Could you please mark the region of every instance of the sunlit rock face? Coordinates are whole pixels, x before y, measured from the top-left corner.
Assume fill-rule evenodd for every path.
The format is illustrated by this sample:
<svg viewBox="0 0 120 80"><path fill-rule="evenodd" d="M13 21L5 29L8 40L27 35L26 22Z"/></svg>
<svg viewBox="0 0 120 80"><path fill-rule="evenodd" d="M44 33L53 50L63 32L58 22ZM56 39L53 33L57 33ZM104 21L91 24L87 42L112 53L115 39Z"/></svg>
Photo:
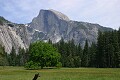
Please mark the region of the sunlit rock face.
<svg viewBox="0 0 120 80"><path fill-rule="evenodd" d="M38 40L42 40L42 41L46 42L50 39L54 43L58 42L63 38L66 42L73 39L76 44L82 43L81 44L81 46L84 46L85 42L85 40L88 40L89 44L89 45L93 42L97 42L98 30L105 31L111 31L112 29L100 26L99 24L95 24L84 22L73 21L71 20L65 15L60 12L53 10L40 10L40 11L37 17L34 18L31 23L25 24L18 24L10 22L2 17L0 17L1 20L3 20L3 25L0 24L0 44L5 47L5 51L8 53L10 53L13 46L15 49L17 53L19 48L20 47L25 49L28 48L31 42L34 42Z"/></svg>
<svg viewBox="0 0 120 80"><path fill-rule="evenodd" d="M89 44L93 43L91 42L96 42L97 40L98 29L99 30L104 31L108 30L112 30L113 29L103 27L97 24L93 24L85 22L81 22L75 21L70 20L68 17L60 12L53 10L40 10L39 15L33 19L31 23L29 25L29 29L33 30L30 32L32 35L32 39L31 41L41 40L48 41L50 39L54 43L58 42L62 38L66 41L68 41L74 39L74 40L76 44L81 43L81 44L83 47L86 39L89 41Z"/></svg>
<svg viewBox="0 0 120 80"><path fill-rule="evenodd" d="M5 51L8 53L10 53L13 46L15 49L17 53L19 48L20 47L25 49L28 48L29 42L31 42L27 39L28 35L27 32L27 28L25 28L24 24L23 26L19 25L16 25L12 27L7 25L7 24L3 25L0 25L0 44L1 44L5 47Z"/></svg>

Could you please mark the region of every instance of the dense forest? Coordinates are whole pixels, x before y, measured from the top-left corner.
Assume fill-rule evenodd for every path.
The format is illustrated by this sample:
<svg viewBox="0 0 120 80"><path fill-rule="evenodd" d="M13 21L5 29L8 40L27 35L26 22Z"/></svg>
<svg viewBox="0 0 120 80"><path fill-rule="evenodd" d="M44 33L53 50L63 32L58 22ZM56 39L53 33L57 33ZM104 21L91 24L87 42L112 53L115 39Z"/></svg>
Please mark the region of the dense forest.
<svg viewBox="0 0 120 80"><path fill-rule="evenodd" d="M75 45L74 42L74 40L72 40L67 43L65 43L63 39L58 43L57 44L53 44L58 50L62 57L61 56L61 60L63 67L89 67L106 68L116 68L120 67L120 30L118 31L115 30L111 32L101 32L99 31L98 39L96 44L94 43L91 44L91 46L88 46L88 41L86 40L84 48L81 47L79 43L79 45Z"/></svg>
<svg viewBox="0 0 120 80"><path fill-rule="evenodd" d="M90 47L87 40L86 39L84 48L81 47L81 44L75 45L74 40L73 40L66 42L65 43L63 39L60 40L60 42L53 44L52 41L49 40L48 43L45 44L42 42L45 46L45 47L39 49L41 50L42 51L36 50L39 52L37 55L41 54L41 52L47 52L47 53L51 52L51 48L53 51L57 51L58 54L59 52L61 56L58 58L60 58L59 62L60 61L63 67L72 67L70 68L77 67L89 67L106 68L119 68L120 66L120 28L118 31L116 30L108 32L100 32L99 30L98 36L97 43L92 43ZM30 46L30 48L25 50L20 48L18 52L18 54L17 55L13 46L12 50L10 54L7 54L2 46L0 44L0 65L3 66L7 65L12 66L24 66L28 61L32 60L31 57L31 49L37 49ZM49 63L51 62L44 64L44 66L56 66L51 64L55 62ZM44 51L47 49L44 48L50 48L49 51ZM38 46L40 46L37 43L35 44ZM33 61L34 61L35 57L34 57ZM53 46L54 48L50 47ZM51 53L52 55L54 54L52 53ZM39 59L41 59L40 56ZM41 49L46 49L44 50ZM46 56L47 57L50 55ZM51 65L46 65L49 64ZM35 47L34 45L33 47ZM35 53L34 51L33 53ZM50 45L47 45L48 44Z"/></svg>

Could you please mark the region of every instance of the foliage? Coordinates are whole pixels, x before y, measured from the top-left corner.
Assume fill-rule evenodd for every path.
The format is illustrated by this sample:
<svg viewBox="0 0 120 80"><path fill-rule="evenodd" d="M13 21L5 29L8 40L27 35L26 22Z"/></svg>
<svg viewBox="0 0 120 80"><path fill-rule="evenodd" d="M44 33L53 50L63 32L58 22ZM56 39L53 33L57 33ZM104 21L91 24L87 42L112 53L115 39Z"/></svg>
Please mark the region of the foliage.
<svg viewBox="0 0 120 80"><path fill-rule="evenodd" d="M119 62L120 58L120 55L119 57L120 53L120 48L119 43L120 43L118 39L118 38L120 35L118 35L118 31L114 30L116 31L108 32L103 32L105 33L99 32L99 33L97 45L97 51L96 55L97 67L112 67L117 68L115 67L120 67L120 60Z"/></svg>
<svg viewBox="0 0 120 80"><path fill-rule="evenodd" d="M8 53L6 57L9 63L9 66L24 66L27 61L28 61L28 57L29 57L27 49L25 51L24 48L19 48L19 50L17 54L16 55L16 51L13 46L11 52L9 55Z"/></svg>
<svg viewBox="0 0 120 80"><path fill-rule="evenodd" d="M17 56L17 65L20 66L24 66L28 59L27 56L28 58L27 51L24 50L24 48L19 48L19 50Z"/></svg>
<svg viewBox="0 0 120 80"><path fill-rule="evenodd" d="M36 69L40 69L39 68L40 63L32 62L34 61L29 61L29 62L25 64L25 68L30 69L34 69L32 70Z"/></svg>
<svg viewBox="0 0 120 80"><path fill-rule="evenodd" d="M10 67L11 66L15 66L16 64L16 52L13 46L10 54L8 54L8 59Z"/></svg>
<svg viewBox="0 0 120 80"><path fill-rule="evenodd" d="M61 68L62 67L62 63L60 62L58 62L56 66L57 68Z"/></svg>
<svg viewBox="0 0 120 80"><path fill-rule="evenodd" d="M1 44L0 47L0 66L4 66L8 65L8 62L6 56L8 54L5 53L4 46L3 48Z"/></svg>
<svg viewBox="0 0 120 80"><path fill-rule="evenodd" d="M61 55L61 61L63 65L63 67L98 67L102 68L106 67L113 68L120 67L120 28L118 31L114 30L115 31L101 32L99 31L98 35L97 44L93 43L92 42L91 46L88 46L88 40L86 40L85 45L83 49L81 47L79 42L79 45L75 45L74 40L68 41L70 42L64 42L63 38L62 37L61 41L55 44L53 44L58 50Z"/></svg>
<svg viewBox="0 0 120 80"><path fill-rule="evenodd" d="M39 67L40 65L42 69L44 67L46 66L47 67L50 66L48 67L53 66L57 66L55 65L59 62L60 56L60 54L58 53L56 48L55 48L51 45L47 43L45 43L41 41L37 41L37 42L31 44L29 48L30 59L28 60L35 62L35 63L39 63Z"/></svg>
<svg viewBox="0 0 120 80"><path fill-rule="evenodd" d="M80 45L78 46L74 44L74 40L73 39L67 43L65 42L64 41L62 37L61 41L55 44L53 44L58 50L61 55L61 62L63 67L80 67L81 63L81 54L82 50Z"/></svg>
<svg viewBox="0 0 120 80"><path fill-rule="evenodd" d="M89 52L88 45L88 41L86 40L84 48L83 53L81 60L82 61L81 66L84 67L88 67L89 63Z"/></svg>
<svg viewBox="0 0 120 80"><path fill-rule="evenodd" d="M0 25L3 25L3 23L10 23L10 21L6 20L4 17L0 16Z"/></svg>
<svg viewBox="0 0 120 80"><path fill-rule="evenodd" d="M29 69L38 69L39 67L43 68L44 67L53 67L55 66L59 68L60 67L89 67L106 68L119 68L120 66L120 28L117 32L117 30L106 32L100 32L99 30L97 41L97 43L92 43L89 47L89 43L88 40L86 40L84 48L83 46L82 48L80 43L77 45L75 44L73 39L67 42L65 42L63 38L60 41L60 42L53 44L49 39L48 43L45 43L41 41L38 41L30 44L29 49L23 50L25 49L19 48L18 54L16 54L16 51L13 46L10 54L5 53L4 46L3 48L0 44L0 65L8 65L8 62L10 66L24 66Z"/></svg>

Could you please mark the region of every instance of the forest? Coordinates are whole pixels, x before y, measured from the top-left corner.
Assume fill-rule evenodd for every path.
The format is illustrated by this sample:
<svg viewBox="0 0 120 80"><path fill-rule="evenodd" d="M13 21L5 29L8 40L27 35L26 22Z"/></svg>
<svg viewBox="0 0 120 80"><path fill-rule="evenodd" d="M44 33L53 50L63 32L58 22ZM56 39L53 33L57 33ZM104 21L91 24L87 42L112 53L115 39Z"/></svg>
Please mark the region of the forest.
<svg viewBox="0 0 120 80"><path fill-rule="evenodd" d="M29 49L23 49L19 48L19 50L17 54L13 46L10 54L6 53L4 47L3 48L1 44L0 47L0 66L26 66L30 68L30 64L31 65L35 68L41 66L42 68L45 67L52 67L56 66L63 67L68 67L72 68L77 67L88 67L105 68L120 68L120 28L119 30L115 30L107 32L103 32L99 31L97 41L97 43L93 43L89 46L88 40L85 41L85 45L82 49L81 44L75 45L74 40L73 40L66 42L62 39L57 43L53 44L49 39L48 43L45 43L41 41L35 42L30 45Z"/></svg>

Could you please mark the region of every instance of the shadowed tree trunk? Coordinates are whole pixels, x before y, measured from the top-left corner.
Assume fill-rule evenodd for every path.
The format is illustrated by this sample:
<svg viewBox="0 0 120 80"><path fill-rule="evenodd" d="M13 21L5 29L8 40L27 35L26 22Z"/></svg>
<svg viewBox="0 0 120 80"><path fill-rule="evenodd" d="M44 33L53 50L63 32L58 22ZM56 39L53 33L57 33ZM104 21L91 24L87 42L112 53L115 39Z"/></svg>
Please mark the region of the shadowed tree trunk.
<svg viewBox="0 0 120 80"><path fill-rule="evenodd" d="M33 79L33 80L37 80L38 77L40 77L39 72L37 75L36 73Z"/></svg>

